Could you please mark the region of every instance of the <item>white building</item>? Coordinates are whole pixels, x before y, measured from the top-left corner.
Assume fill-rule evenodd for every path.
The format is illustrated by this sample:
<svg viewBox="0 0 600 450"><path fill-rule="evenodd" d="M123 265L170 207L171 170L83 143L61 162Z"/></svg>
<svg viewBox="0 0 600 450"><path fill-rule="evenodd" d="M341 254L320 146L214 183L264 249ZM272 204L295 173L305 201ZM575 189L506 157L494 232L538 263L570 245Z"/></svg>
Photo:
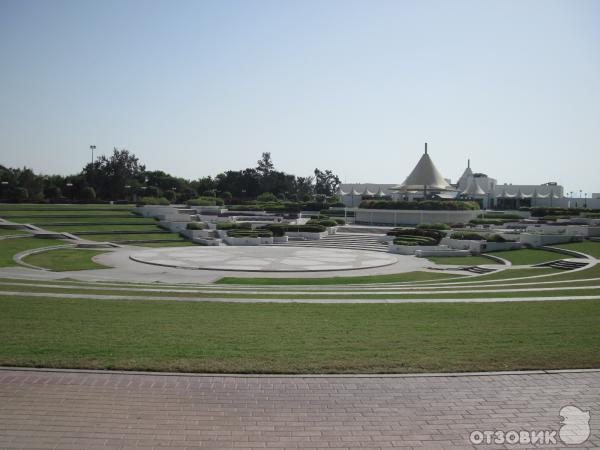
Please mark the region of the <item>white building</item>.
<svg viewBox="0 0 600 450"><path fill-rule="evenodd" d="M449 179L445 178L435 166L428 153L425 144L425 152L404 182L399 185L387 183L381 184L374 183L346 184L341 184L338 194L342 202L349 207L358 206L363 199L419 200L425 198L443 198L466 199L478 201L484 209L517 209L522 206L577 207L600 208L600 194L594 194L590 197L580 197L565 196L564 187L554 182L550 182L539 185L527 184L498 183L496 179L482 173L473 172L469 159L466 168L455 184L451 183Z"/></svg>

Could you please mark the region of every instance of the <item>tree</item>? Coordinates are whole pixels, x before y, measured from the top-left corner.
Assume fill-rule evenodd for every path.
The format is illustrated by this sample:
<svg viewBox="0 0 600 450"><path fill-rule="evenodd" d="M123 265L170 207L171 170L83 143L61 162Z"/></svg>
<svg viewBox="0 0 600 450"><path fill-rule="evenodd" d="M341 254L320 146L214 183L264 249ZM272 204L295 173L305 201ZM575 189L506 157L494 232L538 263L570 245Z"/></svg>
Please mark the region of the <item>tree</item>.
<svg viewBox="0 0 600 450"><path fill-rule="evenodd" d="M113 154L108 158L102 154L98 159L92 163L87 164L84 171L88 183L98 191L100 197L113 200L123 199L126 194L126 190L125 186L130 184L133 180L144 176L145 166L140 164L138 158L132 153L125 149L119 150L114 147Z"/></svg>
<svg viewBox="0 0 600 450"><path fill-rule="evenodd" d="M257 201L264 203L273 202L278 202L279 198L272 193L270 192L264 192L257 196Z"/></svg>
<svg viewBox="0 0 600 450"><path fill-rule="evenodd" d="M91 186L87 186L82 189L81 190L79 196L82 201L87 202L94 202L96 199L96 194L94 188L90 187Z"/></svg>
<svg viewBox="0 0 600 450"><path fill-rule="evenodd" d="M258 160L256 170L262 177L268 176L267 175L274 170L274 165L272 161L270 152L263 152L261 159Z"/></svg>
<svg viewBox="0 0 600 450"><path fill-rule="evenodd" d="M303 200L309 200L314 193L315 188L314 187L314 177L310 176L306 177L297 177L295 181L295 185L293 190L294 190L296 194L298 199Z"/></svg>
<svg viewBox="0 0 600 450"><path fill-rule="evenodd" d="M340 184L340 178L336 175L330 170L320 171L317 167L314 172L315 176L315 193L320 194L330 197L336 192Z"/></svg>
<svg viewBox="0 0 600 450"><path fill-rule="evenodd" d="M60 188L54 185L48 185L44 190L44 197L48 200L55 202L61 199L62 195L62 193Z"/></svg>
<svg viewBox="0 0 600 450"><path fill-rule="evenodd" d="M9 197L11 201L16 202L21 202L26 201L29 197L29 193L27 189L22 187L16 187L9 192Z"/></svg>

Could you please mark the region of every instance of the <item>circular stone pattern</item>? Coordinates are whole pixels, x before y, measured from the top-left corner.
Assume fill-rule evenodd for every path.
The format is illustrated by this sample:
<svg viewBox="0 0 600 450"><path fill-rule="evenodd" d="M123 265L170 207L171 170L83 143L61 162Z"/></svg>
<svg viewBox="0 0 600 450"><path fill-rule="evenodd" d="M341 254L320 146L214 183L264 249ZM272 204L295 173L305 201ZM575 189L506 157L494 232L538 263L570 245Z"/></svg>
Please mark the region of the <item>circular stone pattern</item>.
<svg viewBox="0 0 600 450"><path fill-rule="evenodd" d="M143 263L171 267L191 269L231 271L268 272L286 272L331 271L362 269L378 267L394 264L398 261L397 257L387 253L355 250L341 249L254 246L249 247L195 247L161 248L136 252L130 256L132 260Z"/></svg>

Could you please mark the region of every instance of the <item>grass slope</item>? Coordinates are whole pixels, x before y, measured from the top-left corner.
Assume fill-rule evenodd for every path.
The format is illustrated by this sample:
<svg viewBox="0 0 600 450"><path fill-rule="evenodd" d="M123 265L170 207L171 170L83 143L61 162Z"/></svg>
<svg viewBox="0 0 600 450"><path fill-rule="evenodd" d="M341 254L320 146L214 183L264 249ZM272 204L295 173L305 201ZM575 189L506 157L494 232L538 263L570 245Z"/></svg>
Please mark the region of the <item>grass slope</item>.
<svg viewBox="0 0 600 450"><path fill-rule="evenodd" d="M582 252L592 256L596 258L600 258L600 242L588 241L581 242L577 242L553 245L551 246L565 249Z"/></svg>
<svg viewBox="0 0 600 450"><path fill-rule="evenodd" d="M448 278L461 277L461 275L426 272L409 272L405 273L383 275L363 276L337 277L315 278L253 278L231 277L224 277L214 282L217 284L233 284L256 285L327 285L350 284L382 283L420 281L433 280L443 280Z"/></svg>
<svg viewBox="0 0 600 450"><path fill-rule="evenodd" d="M491 252L488 253L505 259L509 261L514 265L529 265L538 264L563 258L564 256L557 253L538 249L520 249L518 250L514 250Z"/></svg>
<svg viewBox="0 0 600 450"><path fill-rule="evenodd" d="M80 270L101 269L108 267L92 261L93 256L105 253L104 251L91 250L85 249L59 249L30 255L22 260L27 263L54 271L63 271Z"/></svg>
<svg viewBox="0 0 600 450"><path fill-rule="evenodd" d="M450 257L452 256L443 257L445 256L431 256L426 258L435 264L444 265L460 265L464 266L469 265L480 265L495 264L499 264L498 262L491 259L480 256Z"/></svg>
<svg viewBox="0 0 600 450"><path fill-rule="evenodd" d="M15 254L26 250L56 245L66 244L66 242L61 240L47 239L42 239L30 237L25 238L7 239L0 240L0 267L13 266L17 264L12 259Z"/></svg>
<svg viewBox="0 0 600 450"><path fill-rule="evenodd" d="M600 367L600 334L596 332L600 317L600 302L589 301L480 304L361 305L239 304L63 300L0 297L0 364L22 366L248 373L355 373L468 371Z"/></svg>

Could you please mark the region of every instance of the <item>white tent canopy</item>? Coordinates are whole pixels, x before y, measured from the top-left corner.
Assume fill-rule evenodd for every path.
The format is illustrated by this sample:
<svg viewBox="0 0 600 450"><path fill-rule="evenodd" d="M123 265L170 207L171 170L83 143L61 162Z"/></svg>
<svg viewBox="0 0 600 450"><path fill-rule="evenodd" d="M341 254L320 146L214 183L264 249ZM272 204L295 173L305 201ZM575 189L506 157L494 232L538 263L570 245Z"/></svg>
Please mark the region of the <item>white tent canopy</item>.
<svg viewBox="0 0 600 450"><path fill-rule="evenodd" d="M451 187L435 166L428 154L426 149L424 153L415 167L403 183L391 189L404 192L409 191L428 191L426 190L439 191L454 190L452 186Z"/></svg>
<svg viewBox="0 0 600 450"><path fill-rule="evenodd" d="M461 192L461 195L466 196L485 196L486 192L482 189L478 183L476 178L471 178L469 183L466 189Z"/></svg>

